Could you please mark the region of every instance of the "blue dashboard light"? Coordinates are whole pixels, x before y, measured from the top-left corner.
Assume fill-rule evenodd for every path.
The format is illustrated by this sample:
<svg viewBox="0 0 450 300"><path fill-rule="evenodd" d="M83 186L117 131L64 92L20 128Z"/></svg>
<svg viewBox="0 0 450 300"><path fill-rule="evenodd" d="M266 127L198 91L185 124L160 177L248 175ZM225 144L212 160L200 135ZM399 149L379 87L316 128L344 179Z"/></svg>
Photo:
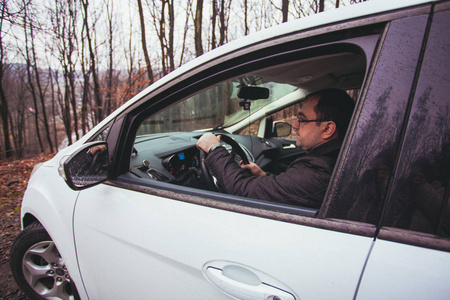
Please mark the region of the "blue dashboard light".
<svg viewBox="0 0 450 300"><path fill-rule="evenodd" d="M184 152L180 152L179 154L178 152L178 156L180 160L184 160L185 159L185 155Z"/></svg>

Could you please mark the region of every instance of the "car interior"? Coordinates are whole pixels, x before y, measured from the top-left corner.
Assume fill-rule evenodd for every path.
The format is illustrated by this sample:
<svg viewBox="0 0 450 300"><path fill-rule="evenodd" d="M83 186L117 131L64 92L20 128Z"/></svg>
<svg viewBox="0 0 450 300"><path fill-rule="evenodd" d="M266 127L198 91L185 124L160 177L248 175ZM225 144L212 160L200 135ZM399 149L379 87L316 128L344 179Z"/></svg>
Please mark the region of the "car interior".
<svg viewBox="0 0 450 300"><path fill-rule="evenodd" d="M363 82L366 72L366 57L363 50L355 51L353 47L348 51L341 50L336 53L326 53L272 66L226 80L179 101L159 113L151 115L142 122L137 132L130 164L130 175L144 179L153 180L204 189L217 190L217 185L208 183L214 180L202 162L204 154L196 148L197 139L206 131L222 135L222 144L233 154L238 165L242 159L255 162L266 171L276 173L284 171L290 163L302 153L295 145L295 135L291 130L297 105L308 93L325 88L338 88L346 90L356 95Z"/></svg>

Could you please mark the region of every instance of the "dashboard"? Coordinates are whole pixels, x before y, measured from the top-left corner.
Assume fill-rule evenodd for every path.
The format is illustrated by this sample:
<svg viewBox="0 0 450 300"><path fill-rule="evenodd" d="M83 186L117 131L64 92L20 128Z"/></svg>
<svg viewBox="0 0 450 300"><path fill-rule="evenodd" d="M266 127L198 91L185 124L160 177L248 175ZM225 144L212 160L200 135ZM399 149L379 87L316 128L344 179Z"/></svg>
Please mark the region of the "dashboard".
<svg viewBox="0 0 450 300"><path fill-rule="evenodd" d="M130 167L130 172L136 176L142 178L149 178L160 181L180 184L184 184L183 181L188 176L200 178L198 175L200 171L200 150L195 146L202 133L196 132L178 132L176 133L155 134L142 136L138 136L135 141ZM253 136L236 135L226 134L236 140L244 151L249 161L254 161L259 164L266 164L273 160L266 158L272 155L280 147L272 142ZM232 154L232 147L222 141L222 145ZM237 163L242 159L238 156L234 156Z"/></svg>
<svg viewBox="0 0 450 300"><path fill-rule="evenodd" d="M162 162L163 167L171 174L176 177L181 174L190 170L198 168L200 165L200 156L198 148L189 148L185 150L178 152L163 159Z"/></svg>

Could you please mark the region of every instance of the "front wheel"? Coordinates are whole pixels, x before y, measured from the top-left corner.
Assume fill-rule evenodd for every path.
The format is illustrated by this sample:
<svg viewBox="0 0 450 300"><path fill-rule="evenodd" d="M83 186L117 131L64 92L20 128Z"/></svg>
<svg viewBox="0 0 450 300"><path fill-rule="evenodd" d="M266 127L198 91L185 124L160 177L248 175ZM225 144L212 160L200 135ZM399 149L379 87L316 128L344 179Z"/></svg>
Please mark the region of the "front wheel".
<svg viewBox="0 0 450 300"><path fill-rule="evenodd" d="M60 255L56 246L46 231L40 223L34 222L23 230L18 236L11 249L10 267L13 275L18 285L30 299L65 299L70 300L79 298L78 294L68 272L64 262Z"/></svg>

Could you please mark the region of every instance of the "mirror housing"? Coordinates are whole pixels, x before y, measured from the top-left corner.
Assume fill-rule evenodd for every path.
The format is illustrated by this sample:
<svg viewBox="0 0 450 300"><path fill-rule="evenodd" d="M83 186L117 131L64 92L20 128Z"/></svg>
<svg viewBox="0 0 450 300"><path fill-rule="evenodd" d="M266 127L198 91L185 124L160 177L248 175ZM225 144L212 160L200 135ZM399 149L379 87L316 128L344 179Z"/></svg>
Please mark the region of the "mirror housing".
<svg viewBox="0 0 450 300"><path fill-rule="evenodd" d="M273 123L272 132L272 137L286 137L290 135L292 131L292 127L289 123L282 121L277 121Z"/></svg>
<svg viewBox="0 0 450 300"><path fill-rule="evenodd" d="M246 100L268 99L269 97L270 92L268 88L255 86L244 86L239 89L238 96L238 98Z"/></svg>
<svg viewBox="0 0 450 300"><path fill-rule="evenodd" d="M105 142L93 142L85 145L73 153L64 163L64 175L67 185L74 190L81 190L96 185L105 181L108 179L109 169L109 161L107 143Z"/></svg>

